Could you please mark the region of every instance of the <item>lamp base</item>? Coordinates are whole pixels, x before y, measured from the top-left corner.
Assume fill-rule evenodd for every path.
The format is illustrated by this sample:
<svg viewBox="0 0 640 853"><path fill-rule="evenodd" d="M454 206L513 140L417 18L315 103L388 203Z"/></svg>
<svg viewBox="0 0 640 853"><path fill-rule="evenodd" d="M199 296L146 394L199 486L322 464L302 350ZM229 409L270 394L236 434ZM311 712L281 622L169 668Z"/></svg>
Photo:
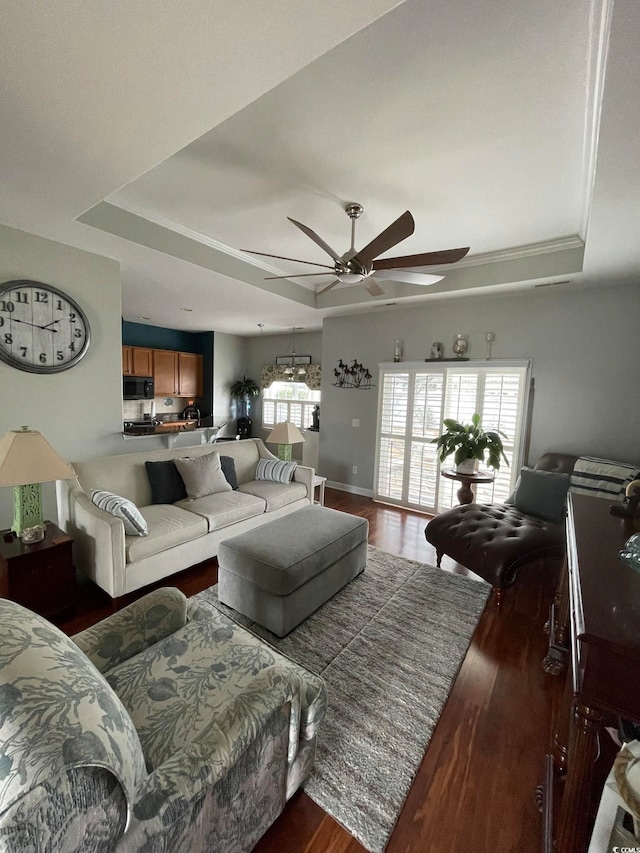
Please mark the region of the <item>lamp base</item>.
<svg viewBox="0 0 640 853"><path fill-rule="evenodd" d="M40 483L14 486L14 521L11 529L19 536L23 537L23 532L28 528L41 527L44 531L44 522L42 508L42 492ZM35 538L28 541L40 541Z"/></svg>
<svg viewBox="0 0 640 853"><path fill-rule="evenodd" d="M292 444L278 444L278 458L283 461L291 461L292 457Z"/></svg>

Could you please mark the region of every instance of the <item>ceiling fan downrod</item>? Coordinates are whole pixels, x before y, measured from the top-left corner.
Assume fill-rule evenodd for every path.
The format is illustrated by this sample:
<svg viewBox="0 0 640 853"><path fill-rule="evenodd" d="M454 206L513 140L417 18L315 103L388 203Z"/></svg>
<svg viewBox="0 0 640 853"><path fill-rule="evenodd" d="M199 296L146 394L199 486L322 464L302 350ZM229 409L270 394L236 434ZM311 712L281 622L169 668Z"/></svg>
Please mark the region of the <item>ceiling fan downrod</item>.
<svg viewBox="0 0 640 853"><path fill-rule="evenodd" d="M348 203L345 207L345 211L351 220L351 245L349 250L342 258L344 265L344 270L340 270L336 265L336 274L338 279L343 283L350 284L362 282L365 276L364 271L358 268L351 262L351 258L356 255L355 242L355 229L356 221L360 216L364 210L363 206L357 203Z"/></svg>

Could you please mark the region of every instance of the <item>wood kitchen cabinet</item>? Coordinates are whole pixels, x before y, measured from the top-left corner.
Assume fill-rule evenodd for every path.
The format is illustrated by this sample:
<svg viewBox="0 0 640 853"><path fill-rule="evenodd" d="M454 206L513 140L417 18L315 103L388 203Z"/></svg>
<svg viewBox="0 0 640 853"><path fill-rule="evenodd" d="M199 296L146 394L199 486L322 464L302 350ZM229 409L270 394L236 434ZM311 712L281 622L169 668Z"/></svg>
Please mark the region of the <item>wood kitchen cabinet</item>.
<svg viewBox="0 0 640 853"><path fill-rule="evenodd" d="M156 396L171 396L178 395L178 353L173 351L161 350L153 350L153 373Z"/></svg>
<svg viewBox="0 0 640 853"><path fill-rule="evenodd" d="M174 396L194 398L203 396L203 355L167 350L139 348L140 347L122 346L122 363L123 375L131 375L154 376L155 396Z"/></svg>
<svg viewBox="0 0 640 853"><path fill-rule="evenodd" d="M153 367L152 350L147 348L124 346L122 348L122 369L123 375L144 376L153 376Z"/></svg>
<svg viewBox="0 0 640 853"><path fill-rule="evenodd" d="M193 398L202 396L203 392L203 377L202 372L203 360L201 355L188 353L178 352L178 396Z"/></svg>

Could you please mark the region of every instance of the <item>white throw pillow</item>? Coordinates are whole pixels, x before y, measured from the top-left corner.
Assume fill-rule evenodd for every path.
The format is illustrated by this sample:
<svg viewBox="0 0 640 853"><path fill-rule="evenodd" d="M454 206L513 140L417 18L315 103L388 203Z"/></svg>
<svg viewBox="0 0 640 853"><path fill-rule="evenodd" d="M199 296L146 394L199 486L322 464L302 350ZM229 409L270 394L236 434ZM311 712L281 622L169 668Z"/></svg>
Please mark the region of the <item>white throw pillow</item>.
<svg viewBox="0 0 640 853"><path fill-rule="evenodd" d="M126 535L131 535L144 536L148 535L147 523L134 503L125 498L103 490L93 490L91 494L91 500L97 507L119 518L123 521Z"/></svg>
<svg viewBox="0 0 640 853"><path fill-rule="evenodd" d="M255 478L256 480L271 481L289 484L291 482L298 463L295 461L288 461L261 459L258 463Z"/></svg>
<svg viewBox="0 0 640 853"><path fill-rule="evenodd" d="M213 453L194 458L187 457L176 459L175 464L184 482L188 497L193 499L213 494L232 490L232 486L227 481L222 470L219 452Z"/></svg>

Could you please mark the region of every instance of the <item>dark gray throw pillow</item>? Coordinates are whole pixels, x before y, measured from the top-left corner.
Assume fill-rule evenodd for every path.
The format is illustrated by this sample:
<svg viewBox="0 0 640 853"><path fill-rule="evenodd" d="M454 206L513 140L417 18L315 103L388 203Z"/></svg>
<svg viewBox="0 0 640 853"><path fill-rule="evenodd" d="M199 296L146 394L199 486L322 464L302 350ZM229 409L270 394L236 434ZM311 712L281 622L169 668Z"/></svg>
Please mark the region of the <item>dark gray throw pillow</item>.
<svg viewBox="0 0 640 853"><path fill-rule="evenodd" d="M227 481L231 486L233 490L238 490L238 485L235 467L235 461L233 457L220 455L220 458L222 471Z"/></svg>
<svg viewBox="0 0 640 853"><path fill-rule="evenodd" d="M515 506L523 513L533 515L552 522L560 522L565 515L566 497L569 486L569 475L523 467L513 497Z"/></svg>
<svg viewBox="0 0 640 853"><path fill-rule="evenodd" d="M173 460L153 462L147 460L145 464L152 494L152 504L172 504L187 497L187 491L183 480Z"/></svg>

